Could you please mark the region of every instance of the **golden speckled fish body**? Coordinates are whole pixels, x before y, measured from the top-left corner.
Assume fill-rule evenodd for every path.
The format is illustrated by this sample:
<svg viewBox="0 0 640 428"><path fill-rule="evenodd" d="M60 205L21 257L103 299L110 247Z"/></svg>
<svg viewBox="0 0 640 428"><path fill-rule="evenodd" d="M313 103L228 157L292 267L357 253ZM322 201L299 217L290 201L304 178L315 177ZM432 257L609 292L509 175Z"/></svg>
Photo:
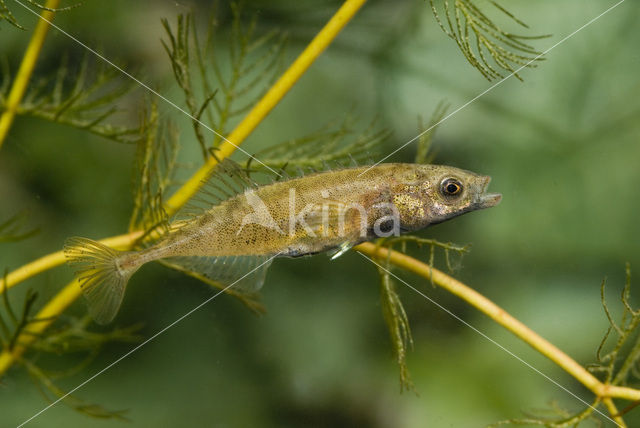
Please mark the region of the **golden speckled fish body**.
<svg viewBox="0 0 640 428"><path fill-rule="evenodd" d="M388 164L359 177L367 168L354 168L314 174L250 189L212 208L159 245L171 246L166 255L190 255L217 256L240 255L273 255L277 254L293 256L322 252L350 240L363 241L367 236L360 237L362 222L358 206L370 211L375 203L388 201L394 184L393 169ZM338 216L342 209L343 217Z"/></svg>
<svg viewBox="0 0 640 428"><path fill-rule="evenodd" d="M374 225L383 217L392 217L397 212L397 232L417 230L450 217L497 203L497 196L484 194L489 178L447 166L404 164L383 164L372 168L360 167L317 173L250 189L212 208L158 245L168 248L158 253L165 256L186 255L218 256L241 255L279 255L297 256L325 251L347 242L354 244L385 234L384 228L377 234ZM448 179L460 183L460 197L441 195L442 181Z"/></svg>
<svg viewBox="0 0 640 428"><path fill-rule="evenodd" d="M355 167L317 173L260 186L251 186L221 201L216 201L190 220L174 223L171 233L146 249L135 252L117 252L99 243L83 238L71 238L64 247L69 264L79 268L78 272L93 318L102 323L110 322L118 310L128 278L141 266L149 261L158 260L222 283L251 282L259 289L272 257L280 256L301 256L332 250L335 257L362 241L418 230L468 212L497 205L501 195L485 193L491 178L448 166L391 163L368 167ZM246 274L257 270L256 279L245 281ZM228 170L238 177L243 172L236 166ZM242 180L250 184L248 176Z"/></svg>

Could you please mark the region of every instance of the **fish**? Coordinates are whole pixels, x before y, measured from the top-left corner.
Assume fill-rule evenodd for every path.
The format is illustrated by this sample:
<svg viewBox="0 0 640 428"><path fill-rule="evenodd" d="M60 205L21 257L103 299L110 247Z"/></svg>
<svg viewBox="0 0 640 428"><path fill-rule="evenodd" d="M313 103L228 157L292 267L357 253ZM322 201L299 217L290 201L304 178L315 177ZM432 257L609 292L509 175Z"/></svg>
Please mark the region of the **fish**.
<svg viewBox="0 0 640 428"><path fill-rule="evenodd" d="M374 239L414 232L469 212L495 206L501 201L501 194L487 192L490 177L449 166L402 163L388 163L371 166L358 166L318 172L259 185L237 164L225 159L204 183L198 197L200 204L176 216L166 233L137 251L119 251L91 239L76 237L68 238L63 248L68 264L75 270L92 318L101 325L113 321L121 305L129 279L142 266L151 261L158 261L249 293L257 292L263 285L267 271L273 259L279 257L298 257L327 252L332 258L338 257L357 244Z"/></svg>

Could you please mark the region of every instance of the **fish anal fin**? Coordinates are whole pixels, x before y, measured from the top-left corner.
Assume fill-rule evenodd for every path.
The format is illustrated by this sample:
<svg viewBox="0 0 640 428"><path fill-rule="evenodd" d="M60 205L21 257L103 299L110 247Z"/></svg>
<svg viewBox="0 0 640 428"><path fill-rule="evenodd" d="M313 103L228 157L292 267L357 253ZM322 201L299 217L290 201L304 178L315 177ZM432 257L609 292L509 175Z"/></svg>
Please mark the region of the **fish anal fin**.
<svg viewBox="0 0 640 428"><path fill-rule="evenodd" d="M267 271L274 256L221 256L217 257L203 256L177 256L161 260L164 264L182 271L195 274L219 283L225 288L230 288L236 291L250 294L255 293L260 290L264 283Z"/></svg>

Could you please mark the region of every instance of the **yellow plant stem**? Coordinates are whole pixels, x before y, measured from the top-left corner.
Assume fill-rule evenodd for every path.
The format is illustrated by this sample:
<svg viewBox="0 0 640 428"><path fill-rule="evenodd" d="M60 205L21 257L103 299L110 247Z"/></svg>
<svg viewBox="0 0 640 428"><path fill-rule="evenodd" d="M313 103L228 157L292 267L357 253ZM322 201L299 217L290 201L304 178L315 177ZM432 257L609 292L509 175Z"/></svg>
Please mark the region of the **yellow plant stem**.
<svg viewBox="0 0 640 428"><path fill-rule="evenodd" d="M232 132L227 140L219 148L217 156L220 160L230 156L233 152L286 94L312 63L328 46L364 3L367 0L347 0L317 35L308 46ZM60 265L64 263L64 256L62 250L42 257L7 274L5 285L4 279L0 279L0 292L44 271ZM195 173L167 202L167 211L169 215L173 214L189 200L197 191L203 181L218 161L214 158L210 158L208 162ZM105 239L101 241L107 245L125 248L138 238L140 232L135 232L139 234L132 238L130 234Z"/></svg>
<svg viewBox="0 0 640 428"><path fill-rule="evenodd" d="M482 295L446 274L404 254L378 247L371 243L363 243L354 248L370 256L388 260L396 266L417 273L464 300L510 331L565 370L598 396L603 398L603 402L620 425L625 426L610 396L636 401L640 399L640 390L603 384L574 360ZM347 0L309 45L283 75L256 105L219 148L217 154L218 160L230 156L234 151L278 103L367 0ZM6 372L36 338L41 333L80 296L81 290L77 282L73 281L67 285L38 312L37 319L43 319L30 325L26 334L21 334L15 347L0 354L0 375ZM16 109L23 95L48 26L41 19L32 39L9 97L9 105L14 105L13 109L9 108L0 119L0 145L6 135ZM64 263L64 255L60 251L43 257L12 272L0 283L2 291L39 273ZM188 180L168 201L168 210L171 214L181 207L198 189L202 180L206 177L218 161L212 158ZM128 248L143 232L134 232L100 241L115 248ZM48 1L47 7L55 8L58 1Z"/></svg>
<svg viewBox="0 0 640 428"><path fill-rule="evenodd" d="M28 86L29 81L43 45L49 26L48 22L54 18L55 12L51 10L43 10L37 24L31 39L29 43L7 99L6 108L0 117L0 148L8 134L21 101ZM49 9L56 9L59 4L59 0L48 0L44 6Z"/></svg>
<svg viewBox="0 0 640 428"><path fill-rule="evenodd" d="M60 314L66 310L81 294L81 288L78 282L74 280L67 285L43 307L37 315L37 319L41 319L43 321L36 321L29 324L27 332L21 333L14 347L10 350L4 350L0 355L0 374L5 373L16 360L27 350L28 346L54 322Z"/></svg>
<svg viewBox="0 0 640 428"><path fill-rule="evenodd" d="M42 320L30 324L26 333L21 334L13 349L3 351L0 355L0 374L4 373L26 350L30 344L52 324L60 314L66 310L81 294L81 288L78 282L74 280L63 288L60 292L41 309L36 318ZM0 291L4 292L9 288L18 283L47 269L64 263L65 259L62 250L43 257L12 272L4 279L0 280ZM104 244L117 249L128 249L144 232L138 231L127 234L100 240Z"/></svg>
<svg viewBox="0 0 640 428"><path fill-rule="evenodd" d="M607 397L602 400L609 412L613 420L622 428L627 428L626 424L619 412L613 401L610 397Z"/></svg>
<svg viewBox="0 0 640 428"><path fill-rule="evenodd" d="M513 333L570 374L598 396L603 398L603 402L620 426L626 426L610 397L616 397L635 401L640 399L640 390L603 384L573 359L485 297L464 284L436 269L406 255L368 243L363 243L354 248L358 251L369 256L389 261L394 265L420 275L461 298ZM295 61L219 147L217 158L221 159L230 156L286 94L313 62L326 48L367 0L347 0ZM28 332L21 334L14 348L0 353L0 375L6 372L36 338L46 330L81 294L81 288L75 279L66 286L40 310L37 316L40 320L29 325ZM29 45L9 96L6 110L0 118L0 147L7 134L24 93L48 28L46 21L40 20ZM64 254L60 251L36 260L10 273L0 283L0 292L39 273L64 263ZM216 158L210 158L167 202L168 213L174 213L191 198L217 162ZM102 240L107 245L117 248L128 248L143 232L134 232ZM45 6L56 9L59 0L49 0ZM43 11L42 17L51 20L54 12Z"/></svg>
<svg viewBox="0 0 640 428"><path fill-rule="evenodd" d="M328 46L363 5L367 0L347 0L314 38L310 43L291 65L251 110L243 120L220 146L216 152L216 156L220 159L230 156L237 148L279 102L306 71L309 67ZM206 163L168 200L167 205L168 212L174 212L185 203L199 188L201 184L218 162L216 158L210 157Z"/></svg>
<svg viewBox="0 0 640 428"><path fill-rule="evenodd" d="M313 62L331 43L342 29L364 4L367 0L347 0L294 62L234 130L220 147L217 156L220 160L231 155L234 151L284 96L306 71ZM37 315L38 319L49 319L38 323L29 329L29 333L41 333L50 325L53 320L81 295L80 286L74 281L69 284L52 299ZM64 254L60 251L36 260L8 274L6 280L1 280L0 293L22 281L44 271L64 263ZM212 158L193 175L167 202L167 212L171 215L187 202L198 190L202 182L217 163L216 158ZM31 334L21 334L18 340L19 344L10 351L6 350L0 353L0 377L36 338ZM128 234L102 240L106 245L123 248L128 248L143 232L134 232Z"/></svg>
<svg viewBox="0 0 640 428"><path fill-rule="evenodd" d="M387 260L393 265L415 273L431 281L451 293L459 297L511 332L566 371L599 397L617 397L632 400L640 400L640 390L624 387L603 384L582 366L562 351L542 337L487 298L466 285L435 268L402 253L377 246L367 241L353 248L366 255L382 260Z"/></svg>
<svg viewBox="0 0 640 428"><path fill-rule="evenodd" d="M331 42L362 5L367 0L347 0L331 19L282 76L247 115L244 119L232 132L227 140L220 146L217 156L220 160L230 156L237 147L284 96L318 56ZM61 265L64 261L62 250L45 256L18 269L8 274L5 285L4 279L0 279L0 293L7 285L9 289L14 285L48 269ZM169 215L173 214L189 200L197 191L202 181L217 163L216 158L210 158L208 162L195 173L167 202L167 211ZM100 241L108 245L125 248L139 236L132 237L128 234L105 239Z"/></svg>

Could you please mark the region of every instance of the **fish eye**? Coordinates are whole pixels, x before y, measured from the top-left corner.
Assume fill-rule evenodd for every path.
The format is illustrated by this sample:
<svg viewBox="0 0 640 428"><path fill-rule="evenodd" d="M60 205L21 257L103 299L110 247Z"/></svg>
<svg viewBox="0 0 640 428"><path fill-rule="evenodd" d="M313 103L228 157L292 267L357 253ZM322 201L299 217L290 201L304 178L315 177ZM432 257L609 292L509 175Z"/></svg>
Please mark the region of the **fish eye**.
<svg viewBox="0 0 640 428"><path fill-rule="evenodd" d="M442 181L441 188L441 193L445 196L454 196L458 195L462 192L463 188L462 183L458 180L454 178L448 178Z"/></svg>

